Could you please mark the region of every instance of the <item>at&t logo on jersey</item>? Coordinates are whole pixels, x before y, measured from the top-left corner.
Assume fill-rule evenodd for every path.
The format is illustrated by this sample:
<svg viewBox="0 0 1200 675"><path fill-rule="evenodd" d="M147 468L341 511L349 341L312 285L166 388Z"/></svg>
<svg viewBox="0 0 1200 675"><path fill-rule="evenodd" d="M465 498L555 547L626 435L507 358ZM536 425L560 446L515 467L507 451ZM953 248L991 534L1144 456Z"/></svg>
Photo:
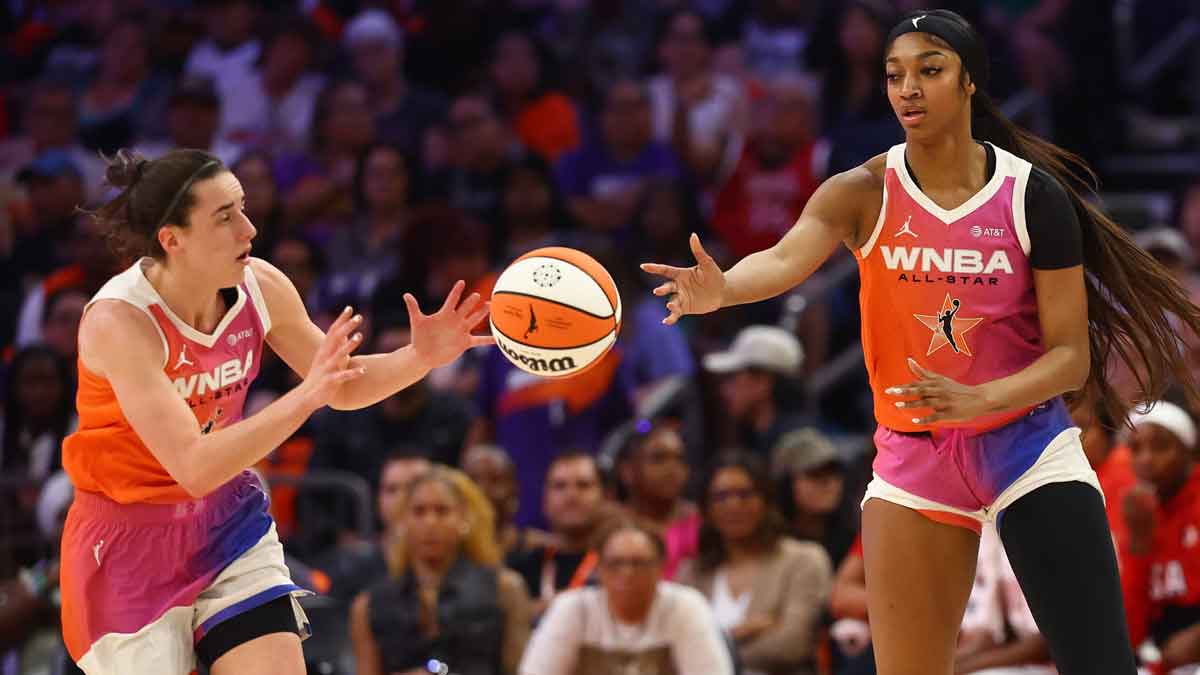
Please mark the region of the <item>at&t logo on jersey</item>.
<svg viewBox="0 0 1200 675"><path fill-rule="evenodd" d="M1011 275L1015 272L1005 250L995 250L985 260L983 251L970 249L888 246L879 247L886 269L901 271L900 281L925 282L969 283L967 277L958 278L950 275L979 275L992 277L986 281L977 276L972 283L994 285L998 283L997 274ZM914 274L910 280L908 273L925 272L924 280ZM948 276L929 276L934 272L944 273Z"/></svg>
<svg viewBox="0 0 1200 675"><path fill-rule="evenodd" d="M223 389L241 384L251 371L253 363L253 349L246 352L244 361L238 358L229 359L206 373L194 373L186 378L180 377L174 379L173 383L182 398L189 399L194 395L202 397L211 392L219 395Z"/></svg>

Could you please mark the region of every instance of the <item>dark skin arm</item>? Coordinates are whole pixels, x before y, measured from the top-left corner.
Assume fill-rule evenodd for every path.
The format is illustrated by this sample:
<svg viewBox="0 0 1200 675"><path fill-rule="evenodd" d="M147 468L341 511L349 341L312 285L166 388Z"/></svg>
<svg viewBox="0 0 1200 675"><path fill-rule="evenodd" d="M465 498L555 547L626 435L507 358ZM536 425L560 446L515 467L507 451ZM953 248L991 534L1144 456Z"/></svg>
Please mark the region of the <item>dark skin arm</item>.
<svg viewBox="0 0 1200 675"><path fill-rule="evenodd" d="M982 416L1036 405L1061 394L1081 388L1086 381L1090 370L1086 290L1082 265L1056 270L1034 270L1034 281L1045 353L1027 367L1011 375L974 386L962 384L922 366L910 357L909 366L916 378L911 384L887 388L886 393L898 398L897 407L914 412L914 423L923 424L945 421L965 421Z"/></svg>

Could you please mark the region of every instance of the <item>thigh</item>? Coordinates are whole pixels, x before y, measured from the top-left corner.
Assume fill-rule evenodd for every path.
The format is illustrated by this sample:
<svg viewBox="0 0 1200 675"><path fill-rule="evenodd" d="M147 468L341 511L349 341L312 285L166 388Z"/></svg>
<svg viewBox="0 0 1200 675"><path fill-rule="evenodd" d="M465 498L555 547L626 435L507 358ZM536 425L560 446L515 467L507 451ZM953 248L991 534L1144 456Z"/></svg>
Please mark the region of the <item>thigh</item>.
<svg viewBox="0 0 1200 675"><path fill-rule="evenodd" d="M187 675L193 671L195 660L190 627L191 607L179 607L170 610L157 620L133 633L123 634L109 633L95 641L76 663L86 675Z"/></svg>
<svg viewBox="0 0 1200 675"><path fill-rule="evenodd" d="M294 633L273 633L258 637L231 649L216 660L210 670L210 675L305 675L305 667L300 638Z"/></svg>
<svg viewBox="0 0 1200 675"><path fill-rule="evenodd" d="M1048 643L1061 675L1131 675L1137 671L1127 628L1113 543L1099 490L1087 483L1072 481L1044 485L1016 500L999 518L999 527L1006 553L1039 628Z"/></svg>
<svg viewBox="0 0 1200 675"><path fill-rule="evenodd" d="M957 634L975 576L979 536L968 529L936 522L907 507L877 499L870 499L863 508L863 540L871 631L878 673L882 675L952 675Z"/></svg>

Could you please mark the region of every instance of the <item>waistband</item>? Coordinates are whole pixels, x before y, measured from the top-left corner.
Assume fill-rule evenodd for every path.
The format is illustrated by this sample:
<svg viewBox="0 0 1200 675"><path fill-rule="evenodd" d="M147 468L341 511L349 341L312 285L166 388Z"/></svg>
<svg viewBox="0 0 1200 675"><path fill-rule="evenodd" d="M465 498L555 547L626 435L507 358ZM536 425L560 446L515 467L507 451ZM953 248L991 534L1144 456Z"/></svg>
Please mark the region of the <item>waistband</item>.
<svg viewBox="0 0 1200 675"><path fill-rule="evenodd" d="M1061 398L1054 398L1043 402L1032 407L1023 415L1012 420L1001 426L978 431L969 427L950 427L911 432L898 430L882 425L890 431L898 435L916 438L938 440L947 438L955 435L969 438L982 436L999 431L1028 418L1051 410L1059 405L1066 406Z"/></svg>
<svg viewBox="0 0 1200 675"><path fill-rule="evenodd" d="M160 504L150 503L120 503L101 493L77 490L71 509L77 517L89 520L118 520L122 522L136 524L152 524L193 520L207 514L229 509L241 502L243 498L256 492L265 495L256 476L247 470L202 498L180 502Z"/></svg>

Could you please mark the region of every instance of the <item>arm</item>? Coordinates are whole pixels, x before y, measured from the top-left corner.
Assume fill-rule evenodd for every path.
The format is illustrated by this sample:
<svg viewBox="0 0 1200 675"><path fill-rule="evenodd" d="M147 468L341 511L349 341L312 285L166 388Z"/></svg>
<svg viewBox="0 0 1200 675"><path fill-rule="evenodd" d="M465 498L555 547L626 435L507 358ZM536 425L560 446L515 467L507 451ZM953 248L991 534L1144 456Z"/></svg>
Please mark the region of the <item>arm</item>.
<svg viewBox="0 0 1200 675"><path fill-rule="evenodd" d="M801 216L784 237L773 247L747 256L723 273L701 245L696 234L690 240L698 265L687 269L651 263L641 265L644 271L666 277L668 281L653 290L660 296L678 294L666 304L670 314L664 321L673 325L682 315L706 313L724 307L755 302L777 296L804 281L833 253L839 243L856 244L859 239L859 224L866 222L865 211L881 202L880 180L866 165L833 177L822 184L807 203Z"/></svg>
<svg viewBox="0 0 1200 675"><path fill-rule="evenodd" d="M1200 662L1200 624L1195 624L1173 634L1162 648L1163 667L1170 669L1189 664Z"/></svg>
<svg viewBox="0 0 1200 675"><path fill-rule="evenodd" d="M356 664L356 675L383 675L379 648L371 632L369 617L369 596L364 592L359 594L352 604L350 612L350 632Z"/></svg>
<svg viewBox="0 0 1200 675"><path fill-rule="evenodd" d="M498 581L499 604L504 610L505 620L502 655L503 671L510 674L516 673L523 653L530 636L532 621L530 602L524 582L519 575L509 569L501 569Z"/></svg>
<svg viewBox="0 0 1200 675"><path fill-rule="evenodd" d="M583 597L575 591L560 596L553 602L535 631L521 660L519 670L520 675L545 675L549 673L573 673L577 661L583 624L577 619L584 611L582 604Z"/></svg>
<svg viewBox="0 0 1200 675"><path fill-rule="evenodd" d="M812 659L814 655L816 634L821 613L828 599L832 580L831 564L823 549L814 544L804 544L802 549L785 561L784 572L787 576L781 587L781 594L785 605L771 627L758 636L740 646L739 653L746 669L772 670Z"/></svg>
<svg viewBox="0 0 1200 675"><path fill-rule="evenodd" d="M830 611L835 618L850 618L868 620L868 596L866 587L864 559L859 555L850 554L846 556L838 570L833 585L830 600Z"/></svg>
<svg viewBox="0 0 1200 675"><path fill-rule="evenodd" d="M405 299L413 329L413 343L388 354L354 356L347 367L364 371L363 375L337 391L329 405L335 409L348 410L369 406L420 380L433 368L450 362L468 347L491 344L490 337L471 336L469 330L487 313L487 304L479 305L479 295L473 294L459 306L458 301L464 285L461 281L456 284L439 312L428 316L421 314L414 298L406 293ZM271 330L267 338L270 345L295 372L304 378L321 339L321 331L310 319L299 295L291 281L279 270L265 261L253 259L252 266L272 318Z"/></svg>
<svg viewBox="0 0 1200 675"><path fill-rule="evenodd" d="M203 496L259 461L291 436L314 411L325 405L337 388L359 376L361 372L345 367L346 359L359 342L349 334L358 325L347 312L340 316L316 347L304 382L253 416L208 434L202 434L198 421L160 366L164 357L162 343L148 316L122 301L100 301L84 315L79 331L80 359L90 371L109 380L122 411L134 431L171 477L193 496Z"/></svg>
<svg viewBox="0 0 1200 675"><path fill-rule="evenodd" d="M1048 646L1044 638L1037 634L1022 637L1008 643L987 649L959 658L955 665L955 674L971 673L990 668L1036 664L1050 659Z"/></svg>

